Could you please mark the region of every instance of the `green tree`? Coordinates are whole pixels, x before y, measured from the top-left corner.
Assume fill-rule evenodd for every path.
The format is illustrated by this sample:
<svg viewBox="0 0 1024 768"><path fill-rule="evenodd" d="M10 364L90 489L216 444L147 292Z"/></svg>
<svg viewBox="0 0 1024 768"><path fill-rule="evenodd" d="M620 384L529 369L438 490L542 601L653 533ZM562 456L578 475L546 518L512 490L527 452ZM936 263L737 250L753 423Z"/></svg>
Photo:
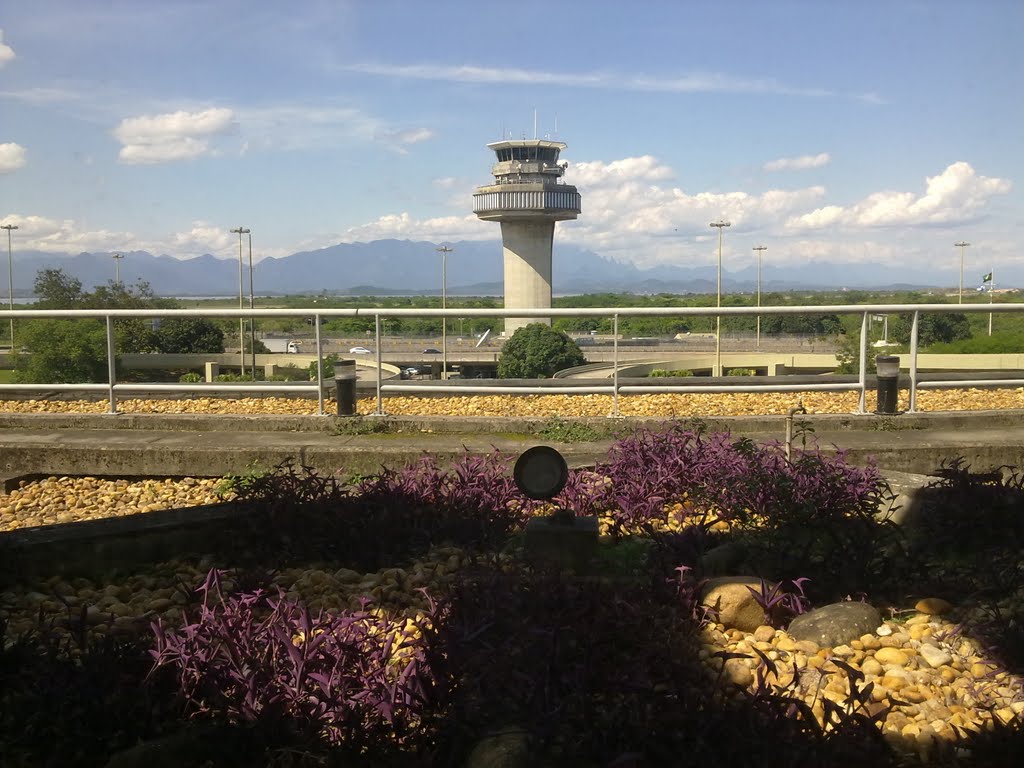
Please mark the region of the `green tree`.
<svg viewBox="0 0 1024 768"><path fill-rule="evenodd" d="M919 346L923 347L938 343L950 343L958 340L971 338L970 324L965 314L961 313L952 312L948 313L921 313L919 323ZM905 344L909 343L912 325L912 314L900 314L894 319L890 320L889 329L893 338L899 342Z"/></svg>
<svg viewBox="0 0 1024 768"><path fill-rule="evenodd" d="M497 371L499 378L547 378L559 370L584 364L585 358L581 350L566 334L541 323L533 323L517 330L505 344L500 355Z"/></svg>
<svg viewBox="0 0 1024 768"><path fill-rule="evenodd" d="M224 332L215 324L206 318L193 318L175 317L162 320L154 333L155 346L159 352L185 354L220 353L224 352ZM257 352L263 344L257 340Z"/></svg>
<svg viewBox="0 0 1024 768"><path fill-rule="evenodd" d="M34 284L34 292L37 298L36 307L42 309L70 309L79 308L83 300L82 286L81 281L67 274L63 270L50 268L38 271Z"/></svg>
<svg viewBox="0 0 1024 768"><path fill-rule="evenodd" d="M21 341L30 351L30 355L18 355L16 362L15 379L20 383L98 383L107 381L108 371L105 328L94 320L41 319L25 323L20 337Z"/></svg>

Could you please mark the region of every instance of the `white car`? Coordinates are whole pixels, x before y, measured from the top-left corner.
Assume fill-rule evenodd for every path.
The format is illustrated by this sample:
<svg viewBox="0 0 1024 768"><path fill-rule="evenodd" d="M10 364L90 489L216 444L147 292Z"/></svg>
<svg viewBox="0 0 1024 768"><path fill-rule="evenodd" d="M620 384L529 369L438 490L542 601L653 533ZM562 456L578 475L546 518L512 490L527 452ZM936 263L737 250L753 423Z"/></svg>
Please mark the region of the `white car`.
<svg viewBox="0 0 1024 768"><path fill-rule="evenodd" d="M360 346L356 346L358 347L353 347L349 349L349 354L372 354L371 350Z"/></svg>

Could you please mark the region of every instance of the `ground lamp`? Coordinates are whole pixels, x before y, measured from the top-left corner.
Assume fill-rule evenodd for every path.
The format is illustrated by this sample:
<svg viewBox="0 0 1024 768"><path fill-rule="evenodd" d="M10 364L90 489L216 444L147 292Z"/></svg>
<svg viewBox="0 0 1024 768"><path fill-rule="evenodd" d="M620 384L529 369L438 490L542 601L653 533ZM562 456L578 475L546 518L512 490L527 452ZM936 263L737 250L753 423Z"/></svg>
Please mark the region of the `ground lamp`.
<svg viewBox="0 0 1024 768"><path fill-rule="evenodd" d="M337 416L356 416L356 383L357 379L356 366L356 361L351 359L338 360L334 365L334 372L336 392Z"/></svg>
<svg viewBox="0 0 1024 768"><path fill-rule="evenodd" d="M876 357L877 385L877 406L876 413L882 415L896 415L900 413L898 409L899 377L900 357L890 355L880 355Z"/></svg>
<svg viewBox="0 0 1024 768"><path fill-rule="evenodd" d="M548 517L533 517L527 523L525 533L525 551L528 558L578 569L586 566L597 551L599 525L597 516L576 516L571 509L559 507ZM557 450L548 446L536 446L525 451L516 462L513 472L514 481L521 492L530 499L550 501L562 491L568 478L568 470L565 460Z"/></svg>

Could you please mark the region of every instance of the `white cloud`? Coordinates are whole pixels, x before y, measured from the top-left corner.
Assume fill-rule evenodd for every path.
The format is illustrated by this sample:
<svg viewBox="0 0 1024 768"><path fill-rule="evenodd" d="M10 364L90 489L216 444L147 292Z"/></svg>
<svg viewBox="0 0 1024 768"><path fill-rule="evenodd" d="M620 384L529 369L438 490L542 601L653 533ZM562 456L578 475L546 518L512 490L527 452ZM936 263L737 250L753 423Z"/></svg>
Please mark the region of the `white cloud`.
<svg viewBox="0 0 1024 768"><path fill-rule="evenodd" d="M401 130L383 130L378 132L375 138L379 141L389 146L402 154L407 154L407 147L435 138L435 132L426 128L416 128Z"/></svg>
<svg viewBox="0 0 1024 768"><path fill-rule="evenodd" d="M831 160L829 153L820 153L816 155L804 155L796 157L786 158L780 158L767 163L762 167L766 171L771 172L787 170L801 170L822 167L828 164Z"/></svg>
<svg viewBox="0 0 1024 768"><path fill-rule="evenodd" d="M344 67L344 70L385 77L464 83L539 85L548 85L616 90L674 93L746 93L812 97L846 97L873 104L882 103L880 97L873 93L839 93L830 89L789 85L769 78L748 78L713 72L690 72L675 76L659 77L603 71L578 73L541 71L518 68L501 68L477 66L449 66L430 64L396 65L364 62Z"/></svg>
<svg viewBox="0 0 1024 768"><path fill-rule="evenodd" d="M987 204L991 197L1009 192L1012 185L1007 179L979 176L969 164L961 161L952 164L938 175L926 178L925 193L919 196L911 192L887 191L872 193L858 203L848 207L832 205L790 217L786 222L786 229L793 231L809 230L833 226L864 228L891 226L915 226L966 221Z"/></svg>
<svg viewBox="0 0 1024 768"><path fill-rule="evenodd" d="M114 131L114 135L123 145L118 159L124 164L153 164L193 158L211 152L210 139L214 136L231 132L236 126L232 110L225 108L213 108L198 112L180 111L155 115L146 115L124 119Z"/></svg>
<svg viewBox="0 0 1024 768"><path fill-rule="evenodd" d="M14 51L11 47L4 43L4 37L3 30L0 28L0 68L1 68L16 57Z"/></svg>
<svg viewBox="0 0 1024 768"><path fill-rule="evenodd" d="M25 148L16 143L4 143L0 145L0 174L10 173L23 167L27 164L27 153Z"/></svg>
<svg viewBox="0 0 1024 768"><path fill-rule="evenodd" d="M582 194L583 213L578 221L560 223L557 238L591 248L607 256L643 264L678 262L679 256L707 234L709 222L720 217L728 218L736 229L769 227L817 202L826 192L821 186L792 190L773 189L756 195L738 191L686 193L682 189L665 184L675 177L673 169L649 155L614 160L570 163L565 182L576 185ZM418 219L406 212L379 217L374 222L347 230L338 239L348 242L390 238L437 240L475 240L499 238L501 232L493 223L481 222L473 215ZM468 208L470 188L452 203L454 207Z"/></svg>

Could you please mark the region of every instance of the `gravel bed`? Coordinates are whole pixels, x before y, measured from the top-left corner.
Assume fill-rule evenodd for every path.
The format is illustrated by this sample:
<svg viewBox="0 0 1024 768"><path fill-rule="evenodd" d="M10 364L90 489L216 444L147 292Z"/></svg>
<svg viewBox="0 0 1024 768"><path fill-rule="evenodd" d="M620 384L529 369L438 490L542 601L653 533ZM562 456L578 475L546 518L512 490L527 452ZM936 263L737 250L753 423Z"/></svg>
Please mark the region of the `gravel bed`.
<svg viewBox="0 0 1024 768"><path fill-rule="evenodd" d="M704 417L764 415L783 415L800 401L810 414L849 413L856 411L859 395L854 392L802 392L796 393L677 393L619 396L618 410L623 416ZM437 416L593 417L606 416L612 411L613 401L610 395L468 395L457 397L387 397L384 407L388 415ZM118 409L125 413L241 414L314 415L317 411L316 400L268 397L234 399L199 397L186 400L121 400ZM917 393L917 409L924 412L1024 409L1024 387L979 389L922 390ZM106 401L2 400L0 411L18 413L105 413L109 407ZM358 413L374 413L376 400L369 396L358 401ZM336 403L330 399L325 402L325 412L335 413ZM905 390L899 408L908 407Z"/></svg>

